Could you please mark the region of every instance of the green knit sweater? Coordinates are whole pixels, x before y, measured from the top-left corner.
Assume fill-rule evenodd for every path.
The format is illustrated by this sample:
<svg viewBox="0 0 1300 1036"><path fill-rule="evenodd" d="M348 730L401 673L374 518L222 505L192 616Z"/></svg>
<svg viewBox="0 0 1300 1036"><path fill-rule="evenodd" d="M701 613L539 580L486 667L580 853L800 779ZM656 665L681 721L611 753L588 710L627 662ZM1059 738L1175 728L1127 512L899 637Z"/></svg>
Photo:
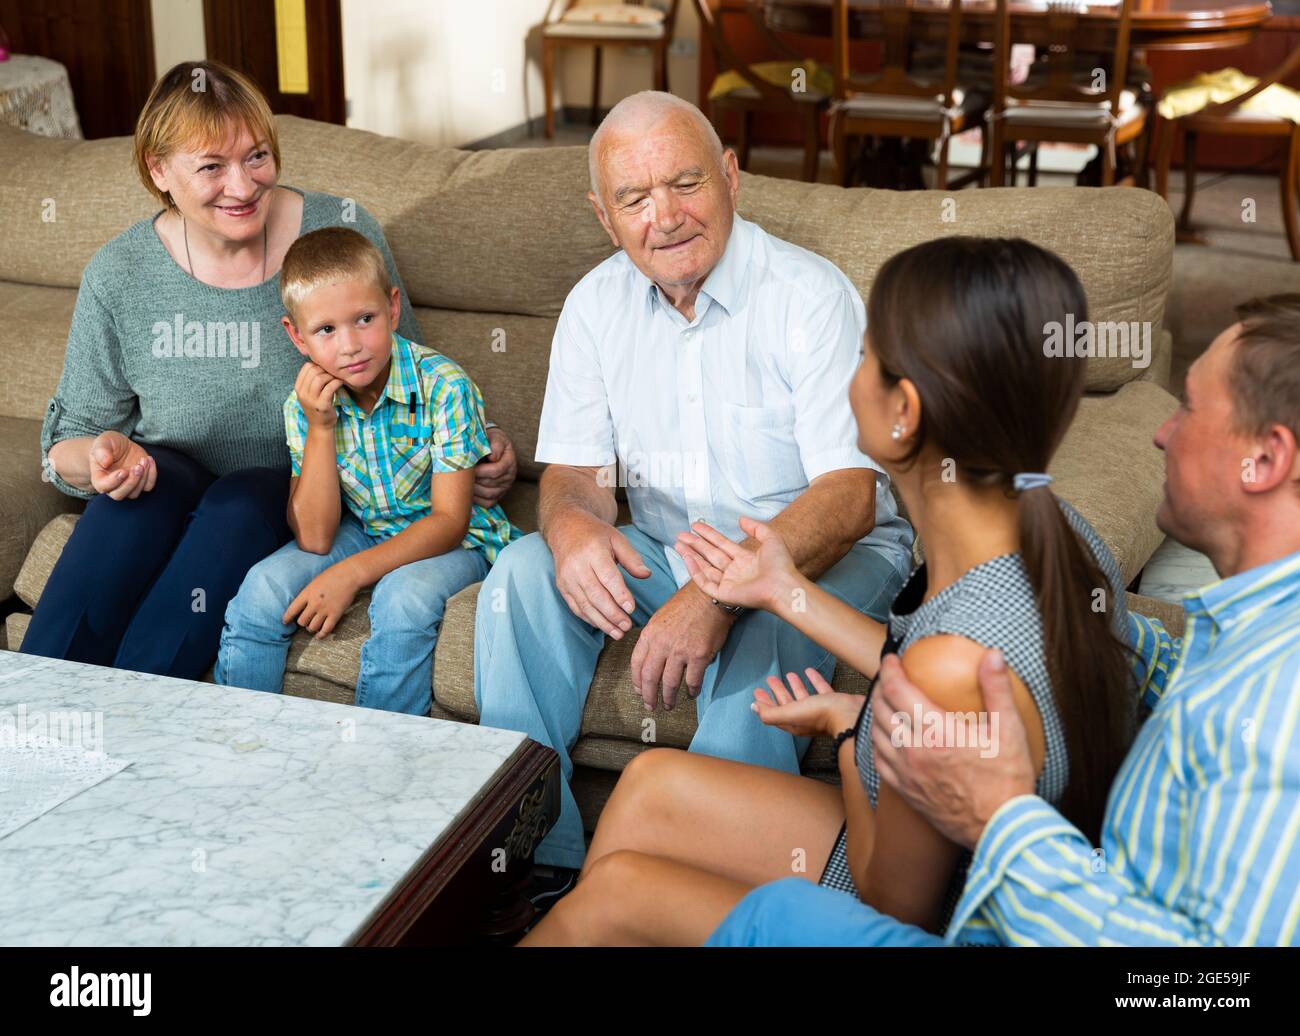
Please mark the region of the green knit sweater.
<svg viewBox="0 0 1300 1036"><path fill-rule="evenodd" d="M176 448L219 476L247 467L266 466L290 471L282 409L304 361L280 323L279 273L256 287L223 290L198 281L174 261L158 237L151 218L136 223L103 246L85 267L77 299L59 386L47 406L40 440L44 455L58 441L115 430L146 446L154 444ZM400 335L420 342L420 330L379 224L367 211L333 195L297 190L304 198L301 233L336 225L351 226L380 248L393 283L401 289ZM70 486L45 464L56 487L80 498L95 495Z"/></svg>

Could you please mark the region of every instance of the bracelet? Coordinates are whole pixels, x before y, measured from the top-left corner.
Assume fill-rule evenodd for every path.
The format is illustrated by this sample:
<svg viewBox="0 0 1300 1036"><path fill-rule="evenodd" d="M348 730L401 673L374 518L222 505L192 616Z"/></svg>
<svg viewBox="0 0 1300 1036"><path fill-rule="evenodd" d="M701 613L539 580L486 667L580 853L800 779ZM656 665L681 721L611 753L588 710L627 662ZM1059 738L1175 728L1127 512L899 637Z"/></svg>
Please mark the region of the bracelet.
<svg viewBox="0 0 1300 1036"><path fill-rule="evenodd" d="M838 757L839 749L846 740L852 739L856 739L857 730L862 721L863 714L869 701L869 697L864 696L862 705L856 718L853 725L837 734L834 739L834 756Z"/></svg>
<svg viewBox="0 0 1300 1036"><path fill-rule="evenodd" d="M727 604L722 602L716 598L710 598L712 604L726 612L733 617L737 617L746 611L745 606Z"/></svg>

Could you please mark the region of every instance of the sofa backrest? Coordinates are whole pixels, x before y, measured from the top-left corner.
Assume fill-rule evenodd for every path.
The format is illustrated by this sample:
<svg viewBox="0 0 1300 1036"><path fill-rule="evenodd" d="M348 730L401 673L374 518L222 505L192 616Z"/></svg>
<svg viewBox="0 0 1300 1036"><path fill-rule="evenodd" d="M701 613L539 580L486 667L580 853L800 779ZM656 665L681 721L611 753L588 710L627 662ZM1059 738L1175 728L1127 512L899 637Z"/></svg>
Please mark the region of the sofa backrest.
<svg viewBox="0 0 1300 1036"><path fill-rule="evenodd" d="M589 185L586 147L462 151L432 147L296 117L277 116L287 184L352 198L380 221L429 343L460 361L482 387L490 416L514 435L525 477L537 477L532 459L555 320L572 285L613 250L585 197ZM1149 322L1157 339L1172 271L1173 224L1168 206L1145 190L1061 188L895 192L816 185L743 174L739 210L777 236L814 250L838 264L866 297L874 274L889 256L917 242L948 234L1023 236L1057 252L1080 273L1094 321ZM84 265L105 241L158 207L135 178L129 137L86 141L54 140L0 127L0 281L75 291ZM72 303L61 293L31 293L25 306L57 313L39 326L0 325L0 358L14 374L10 389L0 388L0 413L37 417L58 378ZM1092 358L1087 385L1091 391L1110 391L1143 374L1126 358Z"/></svg>

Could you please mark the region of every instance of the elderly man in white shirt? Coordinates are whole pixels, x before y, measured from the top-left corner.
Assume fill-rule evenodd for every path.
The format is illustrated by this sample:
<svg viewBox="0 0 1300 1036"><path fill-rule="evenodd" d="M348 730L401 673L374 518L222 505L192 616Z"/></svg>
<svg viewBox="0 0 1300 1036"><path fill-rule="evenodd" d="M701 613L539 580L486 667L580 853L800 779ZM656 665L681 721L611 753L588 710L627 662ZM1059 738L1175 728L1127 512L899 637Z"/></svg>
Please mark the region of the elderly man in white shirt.
<svg viewBox="0 0 1300 1036"><path fill-rule="evenodd" d="M647 92L628 97L611 111L591 141L592 205L619 251L586 275L568 295L554 335L536 458L548 464L540 483L539 531L513 543L500 555L478 595L475 694L482 724L522 731L560 753L563 778L561 819L535 852L539 865L578 869L586 856L582 824L568 782L588 688L606 636L619 640L640 626L629 681L648 709L674 707L682 683L696 702L698 725L690 750L796 773L808 741L759 722L751 711L752 691L770 676L816 668L829 680L836 660L793 628L766 612L744 613L719 604L698 590L671 544L696 520L741 540L741 515L772 524L806 575L855 608L882 620L911 563L912 530L898 514L884 474L859 449L846 389L860 356L866 312L854 285L827 259L772 237L734 212L740 182L737 160L696 107L668 94ZM617 527L615 485L625 485L633 524Z"/></svg>

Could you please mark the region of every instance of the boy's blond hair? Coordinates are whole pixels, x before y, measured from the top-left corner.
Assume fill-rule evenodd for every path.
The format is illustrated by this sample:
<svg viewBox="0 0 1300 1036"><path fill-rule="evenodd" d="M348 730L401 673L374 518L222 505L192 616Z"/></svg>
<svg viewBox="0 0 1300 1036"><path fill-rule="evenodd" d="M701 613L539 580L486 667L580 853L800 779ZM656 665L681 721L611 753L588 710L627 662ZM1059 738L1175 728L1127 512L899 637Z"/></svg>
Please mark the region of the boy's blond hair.
<svg viewBox="0 0 1300 1036"><path fill-rule="evenodd" d="M351 228L334 226L322 228L299 237L289 249L283 261L280 276L281 300L292 321L297 325L297 308L309 293L320 287L344 281L366 279L378 289L387 301L392 287L385 262L377 247L367 238Z"/></svg>
<svg viewBox="0 0 1300 1036"><path fill-rule="evenodd" d="M148 158L166 159L176 151L220 146L231 132L245 125L255 142L265 141L278 173L281 167L281 156L274 119L266 98L251 80L236 70L217 61L187 61L175 65L154 84L137 120L134 137L134 158L139 176L146 189L170 209L176 209L170 194L159 189L149 173Z"/></svg>

